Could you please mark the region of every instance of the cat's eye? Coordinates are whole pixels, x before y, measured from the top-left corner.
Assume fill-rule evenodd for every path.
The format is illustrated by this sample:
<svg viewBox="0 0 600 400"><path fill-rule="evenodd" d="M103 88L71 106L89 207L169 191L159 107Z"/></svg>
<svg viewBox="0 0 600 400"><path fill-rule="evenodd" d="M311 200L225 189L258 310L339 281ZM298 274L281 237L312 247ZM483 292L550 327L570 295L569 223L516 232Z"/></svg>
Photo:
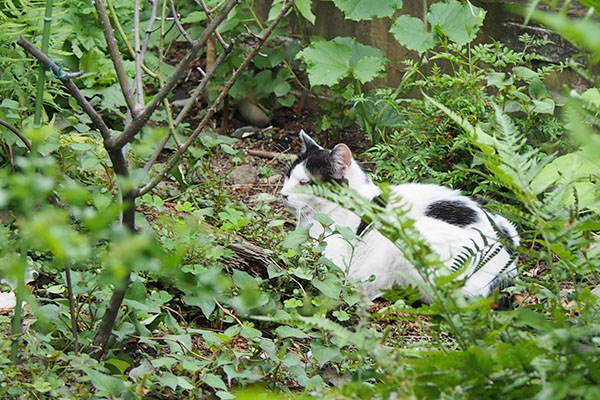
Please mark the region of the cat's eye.
<svg viewBox="0 0 600 400"><path fill-rule="evenodd" d="M300 186L304 186L310 184L310 180L300 180L299 183Z"/></svg>

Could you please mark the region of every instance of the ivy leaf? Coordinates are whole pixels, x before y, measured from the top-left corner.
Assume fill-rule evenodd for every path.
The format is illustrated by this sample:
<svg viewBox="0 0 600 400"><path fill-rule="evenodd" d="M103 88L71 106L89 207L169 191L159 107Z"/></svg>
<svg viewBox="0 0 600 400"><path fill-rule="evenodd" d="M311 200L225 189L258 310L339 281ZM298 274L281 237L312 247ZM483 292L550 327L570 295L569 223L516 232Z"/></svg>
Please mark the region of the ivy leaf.
<svg viewBox="0 0 600 400"><path fill-rule="evenodd" d="M436 45L437 41L435 34L427 31L422 21L418 18L407 15L401 15L394 23L390 29L390 31L399 43L409 49L422 53L433 48Z"/></svg>
<svg viewBox="0 0 600 400"><path fill-rule="evenodd" d="M346 19L357 21L372 19L374 17L391 17L396 9L400 9L402 6L402 0L334 0L335 6L344 13Z"/></svg>
<svg viewBox="0 0 600 400"><path fill-rule="evenodd" d="M227 387L221 378L214 374L208 373L206 374L201 374L200 376L200 380L210 386L214 388L222 389L227 391Z"/></svg>
<svg viewBox="0 0 600 400"><path fill-rule="evenodd" d="M321 367L325 364L333 359L338 356L340 352L338 348L332 346L328 347L318 341L311 342L311 351Z"/></svg>
<svg viewBox="0 0 600 400"><path fill-rule="evenodd" d="M275 331L279 337L283 338L287 338L290 337L304 339L302 338L307 338L309 337L306 333L299 329L291 327L284 325L283 325L276 328Z"/></svg>
<svg viewBox="0 0 600 400"><path fill-rule="evenodd" d="M463 46L473 40L482 24L486 13L482 8L476 7L470 4L460 3L456 0L452 0L446 3L437 3L432 5L428 14L427 19L436 30L439 29L442 33L459 46Z"/></svg>
<svg viewBox="0 0 600 400"><path fill-rule="evenodd" d="M112 397L118 398L126 391L126 387L124 382L120 379L103 373L87 367L83 367L82 369L90 378L91 383L97 390L109 393Z"/></svg>

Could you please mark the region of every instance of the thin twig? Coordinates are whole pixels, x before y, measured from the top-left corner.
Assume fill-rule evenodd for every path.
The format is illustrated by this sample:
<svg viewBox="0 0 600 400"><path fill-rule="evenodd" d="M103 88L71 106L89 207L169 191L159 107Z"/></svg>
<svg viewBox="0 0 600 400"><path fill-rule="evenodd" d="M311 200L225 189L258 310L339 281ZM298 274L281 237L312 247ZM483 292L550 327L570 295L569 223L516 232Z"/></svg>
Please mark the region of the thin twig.
<svg viewBox="0 0 600 400"><path fill-rule="evenodd" d="M209 38L226 17L236 4L242 0L229 0L221 11L208 25L198 40L196 40L191 48L182 59L173 74L169 80L146 106L144 110L134 118L132 122L126 126L122 133L108 144L108 148L120 149L134 138L148 121L153 113L180 80L186 73L190 64L196 56L199 50L206 45Z"/></svg>
<svg viewBox="0 0 600 400"><path fill-rule="evenodd" d="M135 94L137 104L144 104L144 95L142 79L142 71L141 66L143 59L143 57L140 45L140 0L135 0L134 9L134 41L135 61L136 71L134 80ZM132 116L136 117L135 115L132 111Z"/></svg>
<svg viewBox="0 0 600 400"><path fill-rule="evenodd" d="M200 0L201 5L204 11L209 19L212 20L212 12L215 10L210 10L207 6L204 0ZM226 43L218 31L215 31L215 35L223 47L223 48L227 48L227 44Z"/></svg>
<svg viewBox="0 0 600 400"><path fill-rule="evenodd" d="M217 110L218 105L223 101L228 94L230 89L261 48L263 44L270 35L286 13L294 4L296 0L293 0L284 6L278 16L267 29L262 36L258 38L257 42L251 51L244 60L240 66L233 74L211 107L209 107L205 116L192 133L184 144L180 146L176 152L165 164L161 173L156 175L149 183L140 188L137 194L140 196L146 193L156 186L167 174L179 160L182 155L194 141L208 123Z"/></svg>
<svg viewBox="0 0 600 400"><path fill-rule="evenodd" d="M177 27L186 40L190 43L193 43L193 40L182 25L179 19L179 15L175 8L174 1L170 0L170 3L171 13L174 19L174 21Z"/></svg>
<svg viewBox="0 0 600 400"><path fill-rule="evenodd" d="M116 11L113 6L111 0L107 0L107 4L111 13L112 19L120 35L126 46L131 57L135 59L135 52L127 37L121 24L118 18ZM158 75L149 69L146 65L142 63L142 68L148 75L154 79L158 79Z"/></svg>
<svg viewBox="0 0 600 400"><path fill-rule="evenodd" d="M130 112L135 118L135 102L129 83L121 56L119 51L117 42L114 36L114 32L107 13L103 0L94 0L94 4L104 33L111 59L112 59L122 92Z"/></svg>
<svg viewBox="0 0 600 400"><path fill-rule="evenodd" d="M178 114L174 122L175 126L178 126L184 118L185 118L195 102L204 90L217 69L223 62L233 49L233 42L228 46L224 50L215 61L213 65L204 75L200 83L192 92L190 96L190 100L182 109Z"/></svg>
<svg viewBox="0 0 600 400"><path fill-rule="evenodd" d="M231 312L223 307L216 299L216 298L213 297L213 299L220 310L221 309L226 315L230 316L242 327L244 326L240 319Z"/></svg>
<svg viewBox="0 0 600 400"><path fill-rule="evenodd" d="M5 121L0 119L0 125L4 126L5 127L14 133L25 145L31 152L32 147L31 143L25 135L19 131L16 127L9 123Z"/></svg>
<svg viewBox="0 0 600 400"><path fill-rule="evenodd" d="M264 158L271 158L275 159L280 157L284 157L289 158L293 160L298 157L296 155L274 152L259 150L252 149L248 149L247 152L249 155L256 156Z"/></svg>
<svg viewBox="0 0 600 400"><path fill-rule="evenodd" d="M214 74L216 70L223 62L233 49L233 42L224 49L223 53L221 53L207 73L205 73L200 83L192 92L188 102L178 114L173 124L176 128L180 123L186 117L196 100L201 94L206 87L209 81ZM168 142L171 133L169 133L160 141L152 155L146 163L143 170L146 174L155 162L162 151Z"/></svg>

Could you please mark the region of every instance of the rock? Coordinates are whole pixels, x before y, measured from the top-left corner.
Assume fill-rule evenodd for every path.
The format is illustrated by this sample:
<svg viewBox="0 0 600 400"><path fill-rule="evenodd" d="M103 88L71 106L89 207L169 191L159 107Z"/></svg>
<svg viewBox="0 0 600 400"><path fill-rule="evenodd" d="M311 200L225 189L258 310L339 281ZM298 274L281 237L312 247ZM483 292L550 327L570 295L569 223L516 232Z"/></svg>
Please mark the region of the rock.
<svg viewBox="0 0 600 400"><path fill-rule="evenodd" d="M258 182L258 169L251 165L247 164L243 164L235 168L230 174L230 179L233 184L250 184Z"/></svg>
<svg viewBox="0 0 600 400"><path fill-rule="evenodd" d="M0 314L4 314L13 311L16 305L16 297L14 293L12 292L0 292Z"/></svg>
<svg viewBox="0 0 600 400"><path fill-rule="evenodd" d="M274 195L273 194L264 192L265 193L259 193L255 194L250 197L250 201L253 203L260 203L269 204L275 202L279 200L279 197Z"/></svg>
<svg viewBox="0 0 600 400"><path fill-rule="evenodd" d="M257 105L253 104L250 100L246 99L241 99L237 104L237 109L242 118L246 121L254 126L262 128L269 126L270 120L266 113L260 109Z"/></svg>
<svg viewBox="0 0 600 400"><path fill-rule="evenodd" d="M256 132L256 128L252 126L246 126L236 129L232 134L232 136L238 138L243 139L251 136L255 134Z"/></svg>
<svg viewBox="0 0 600 400"><path fill-rule="evenodd" d="M266 182L270 184L274 184L278 183L283 182L283 179L282 175L276 174L275 175L269 176L266 180Z"/></svg>

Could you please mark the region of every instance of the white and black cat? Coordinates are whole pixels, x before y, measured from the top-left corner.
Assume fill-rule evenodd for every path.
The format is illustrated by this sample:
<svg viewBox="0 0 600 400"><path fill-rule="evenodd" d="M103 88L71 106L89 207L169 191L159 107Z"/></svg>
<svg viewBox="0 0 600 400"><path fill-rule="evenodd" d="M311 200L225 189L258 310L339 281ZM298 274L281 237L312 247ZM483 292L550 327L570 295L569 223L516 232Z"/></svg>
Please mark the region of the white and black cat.
<svg viewBox="0 0 600 400"><path fill-rule="evenodd" d="M337 204L316 196L297 192L296 188L316 182L335 182L346 185L368 199L379 202L381 190L362 169L352 156L350 149L344 144L338 144L332 150L324 149L302 130L300 136L304 149L288 170L281 193L286 203L297 213L297 228L312 224L309 231L311 236L317 238L323 233L323 227L314 219L317 213L326 214L334 221L334 225L349 227L362 237L352 244L338 234L326 237L327 246L324 255L345 271L350 279L359 280L371 299L379 297L384 289L388 289L397 284L404 286L421 279L415 267L408 262L400 249L375 229L365 229L366 224L361 217ZM515 248L519 245L519 238L514 225L505 218L483 209L474 201L455 190L433 184L408 183L391 187L391 196L386 207L390 208L401 203L409 206L407 217L414 220L414 226L448 268L448 272L455 271L464 255L475 254L476 262L471 262L469 268L459 277L465 281L461 291L468 296L489 295L498 286L501 290L517 273ZM431 303L432 299L422 291L422 302ZM504 237L504 245L497 240L499 235ZM368 280L374 274L375 280Z"/></svg>

